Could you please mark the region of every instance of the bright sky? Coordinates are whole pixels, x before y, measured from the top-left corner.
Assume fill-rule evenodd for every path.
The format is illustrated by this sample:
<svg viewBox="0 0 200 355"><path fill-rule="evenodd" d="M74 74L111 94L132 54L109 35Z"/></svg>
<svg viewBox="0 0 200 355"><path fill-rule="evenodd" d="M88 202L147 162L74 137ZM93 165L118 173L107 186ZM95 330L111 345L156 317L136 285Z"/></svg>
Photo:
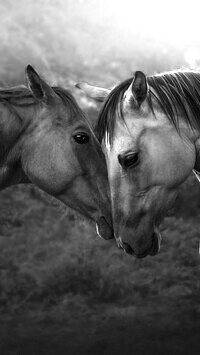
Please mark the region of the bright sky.
<svg viewBox="0 0 200 355"><path fill-rule="evenodd" d="M146 33L152 35L156 38L169 40L170 42L181 43L200 39L200 1L194 0L181 1L179 0L168 0L164 1L160 0L119 0L121 1L113 0L99 0L98 5L101 3L101 11L108 15L112 16L113 20L117 21L118 25L129 29L131 34L136 29L140 29L140 32Z"/></svg>

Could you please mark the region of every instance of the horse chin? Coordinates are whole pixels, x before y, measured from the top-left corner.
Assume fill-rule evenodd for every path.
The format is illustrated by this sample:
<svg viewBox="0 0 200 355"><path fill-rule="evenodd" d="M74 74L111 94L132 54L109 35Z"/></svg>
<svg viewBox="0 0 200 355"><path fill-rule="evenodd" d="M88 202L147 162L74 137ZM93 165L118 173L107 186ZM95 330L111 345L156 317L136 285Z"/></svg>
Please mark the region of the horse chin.
<svg viewBox="0 0 200 355"><path fill-rule="evenodd" d="M96 231L99 237L106 240L109 240L114 238L114 235L113 230L105 218L106 217L101 216L97 222L96 223Z"/></svg>

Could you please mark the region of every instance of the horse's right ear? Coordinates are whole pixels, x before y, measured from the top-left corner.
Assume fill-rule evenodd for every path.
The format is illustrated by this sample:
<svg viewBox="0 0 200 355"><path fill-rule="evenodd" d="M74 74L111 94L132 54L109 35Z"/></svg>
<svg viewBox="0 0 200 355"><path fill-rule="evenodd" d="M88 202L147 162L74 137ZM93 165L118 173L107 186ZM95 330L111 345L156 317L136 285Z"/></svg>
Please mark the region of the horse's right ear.
<svg viewBox="0 0 200 355"><path fill-rule="evenodd" d="M89 97L97 101L102 102L106 99L110 92L110 90L103 88L98 87L90 85L90 84L83 82L79 82L81 83L78 83L74 86L80 89Z"/></svg>
<svg viewBox="0 0 200 355"><path fill-rule="evenodd" d="M36 99L41 100L47 99L51 97L55 97L56 95L52 88L43 80L31 65L28 65L26 68L26 75L28 83L29 88L32 92Z"/></svg>

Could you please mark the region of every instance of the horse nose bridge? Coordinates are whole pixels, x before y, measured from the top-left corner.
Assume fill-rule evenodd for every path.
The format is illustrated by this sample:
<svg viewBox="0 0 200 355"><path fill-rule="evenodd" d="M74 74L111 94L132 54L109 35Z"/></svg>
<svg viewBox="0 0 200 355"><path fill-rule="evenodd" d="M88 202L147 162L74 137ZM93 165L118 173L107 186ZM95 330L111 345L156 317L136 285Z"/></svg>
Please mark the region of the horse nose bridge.
<svg viewBox="0 0 200 355"><path fill-rule="evenodd" d="M94 187L93 200L95 202L95 206L96 210L98 216L104 216L107 221L111 226L112 224L112 213L111 202L109 186L106 182L106 181L103 182L102 180L97 178L97 179L93 181L92 186ZM90 188L90 193L92 192L91 189L91 185ZM94 186L93 184L94 182Z"/></svg>
<svg viewBox="0 0 200 355"><path fill-rule="evenodd" d="M98 179L96 179L95 186L94 184L97 194L96 192L96 197L97 203L103 204L104 206L110 209L111 209L110 194L108 183L106 181L102 181Z"/></svg>

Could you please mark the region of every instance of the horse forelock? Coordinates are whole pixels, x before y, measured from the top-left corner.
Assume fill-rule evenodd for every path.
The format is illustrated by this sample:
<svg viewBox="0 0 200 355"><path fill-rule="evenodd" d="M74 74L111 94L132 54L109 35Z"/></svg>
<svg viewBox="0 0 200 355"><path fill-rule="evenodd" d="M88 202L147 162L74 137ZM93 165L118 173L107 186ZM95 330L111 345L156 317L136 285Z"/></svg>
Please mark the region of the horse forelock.
<svg viewBox="0 0 200 355"><path fill-rule="evenodd" d="M122 103L123 95L130 85L132 81L132 78L121 83L115 87L114 88L110 93L107 98L99 114L99 116L95 130L97 134L97 137L101 143L106 133L106 140L109 145L111 145L113 140L114 130L117 117L124 119L122 108Z"/></svg>
<svg viewBox="0 0 200 355"><path fill-rule="evenodd" d="M200 113L200 73L192 70L178 70L154 75L146 77L149 88L147 96L147 103L155 116L155 110L154 103L156 101L161 110L168 118L177 130L179 129L179 123L180 115L191 127L200 129L200 121L199 117ZM122 100L125 92L131 84L133 79L130 78L116 86L111 92L107 98L100 112L96 128L98 138L101 142L106 133L106 140L111 144L112 144L116 120L119 118L124 120L124 117L122 107Z"/></svg>

